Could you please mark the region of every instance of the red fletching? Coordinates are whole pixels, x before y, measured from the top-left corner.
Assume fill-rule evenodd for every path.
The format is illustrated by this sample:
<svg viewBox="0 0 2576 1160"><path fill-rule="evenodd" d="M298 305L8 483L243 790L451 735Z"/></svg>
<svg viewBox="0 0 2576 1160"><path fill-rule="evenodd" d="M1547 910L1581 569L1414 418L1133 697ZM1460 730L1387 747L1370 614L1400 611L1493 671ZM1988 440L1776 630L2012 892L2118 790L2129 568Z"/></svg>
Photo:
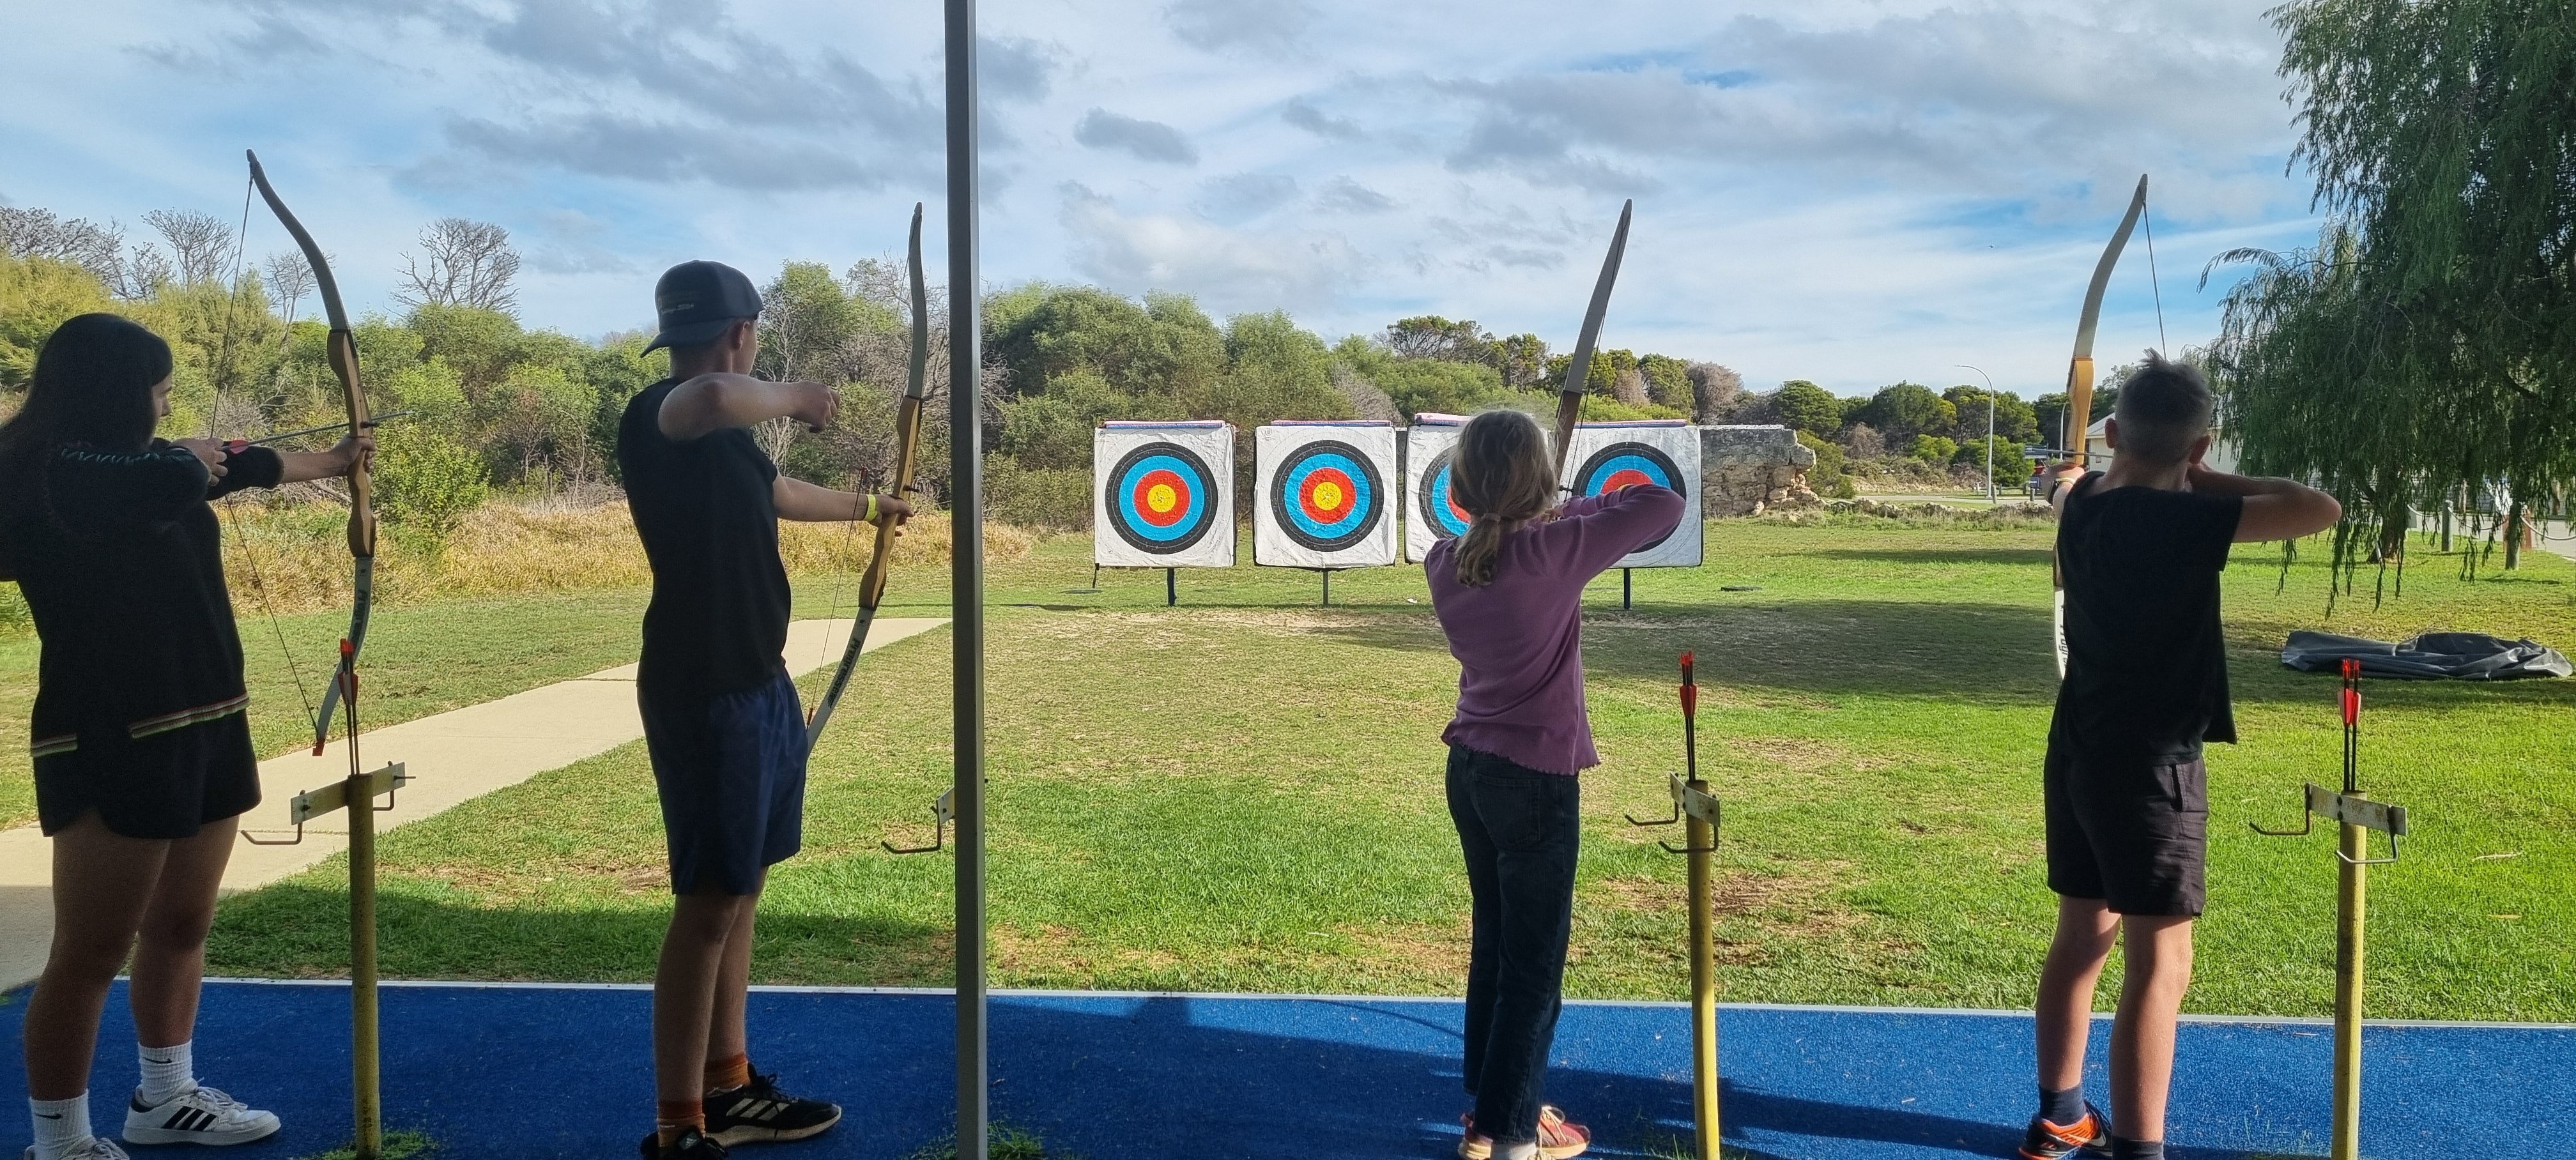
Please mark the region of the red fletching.
<svg viewBox="0 0 2576 1160"><path fill-rule="evenodd" d="M354 654L355 647L349 639L343 638L340 642L340 652L344 658Z"/></svg>
<svg viewBox="0 0 2576 1160"><path fill-rule="evenodd" d="M2343 677L2348 680L2356 680L2360 675L2360 663L2358 658L2343 658L2341 665L2341 672Z"/></svg>
<svg viewBox="0 0 2576 1160"><path fill-rule="evenodd" d="M2348 726L2357 724L2360 708L2360 695L2358 689L2347 689L2343 691L2342 702L2344 721Z"/></svg>
<svg viewBox="0 0 2576 1160"><path fill-rule="evenodd" d="M1694 652L1685 652L1681 657L1682 683L1679 690L1682 703L1686 716L1695 715L1698 702L1698 687L1695 682L1694 669Z"/></svg>

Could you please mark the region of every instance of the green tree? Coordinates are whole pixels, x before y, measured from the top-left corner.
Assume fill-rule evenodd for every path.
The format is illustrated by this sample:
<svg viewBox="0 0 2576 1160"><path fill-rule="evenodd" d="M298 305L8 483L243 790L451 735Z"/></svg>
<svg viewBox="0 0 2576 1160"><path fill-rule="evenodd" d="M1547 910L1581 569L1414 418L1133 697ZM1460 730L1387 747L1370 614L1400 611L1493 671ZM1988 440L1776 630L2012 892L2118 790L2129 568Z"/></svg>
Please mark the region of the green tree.
<svg viewBox="0 0 2576 1160"><path fill-rule="evenodd" d="M1958 414L1950 403L1926 387L1908 382L1901 382L1878 391L1856 418L1880 431L1894 446L1910 446L1915 436L1926 434L1941 434L1954 430Z"/></svg>
<svg viewBox="0 0 2576 1160"><path fill-rule="evenodd" d="M1648 400L1659 406L1679 409L1687 413L1695 407L1694 386L1687 361L1664 355L1650 353L1636 359L1636 368L1646 382Z"/></svg>
<svg viewBox="0 0 2576 1160"><path fill-rule="evenodd" d="M1984 439L1988 433L1988 393L1984 388L1962 385L1949 388L1941 395L1953 408L1956 415L1955 430L1946 433L1963 443ZM1994 435L2026 442L2035 441L2040 433L2033 407L2009 392L1994 394L1992 421Z"/></svg>
<svg viewBox="0 0 2576 1160"><path fill-rule="evenodd" d="M2211 363L2222 371L2224 422L2250 470L2311 478L2343 500L2347 516L2332 549L2338 567L2397 556L2418 511L2459 505L2502 484L2501 529L2508 568L2515 566L2530 510L2576 493L2576 319L2576 282L2567 238L2576 237L2576 22L2553 0L2299 0L2270 13L2286 37L2282 67L2303 135L2294 158L2317 175L2316 202L2328 217L2315 250L2284 255L2242 250L2220 258L2255 267L2229 294Z"/></svg>
<svg viewBox="0 0 2576 1160"><path fill-rule="evenodd" d="M1781 423L1829 442L1843 427L1842 406L1832 395L1814 383L1804 380L1789 380L1771 398L1770 407Z"/></svg>
<svg viewBox="0 0 2576 1160"><path fill-rule="evenodd" d="M1496 339L1473 320L1452 321L1438 315L1425 315L1401 319L1386 328L1386 347L1399 359L1424 359L1466 363L1499 364Z"/></svg>

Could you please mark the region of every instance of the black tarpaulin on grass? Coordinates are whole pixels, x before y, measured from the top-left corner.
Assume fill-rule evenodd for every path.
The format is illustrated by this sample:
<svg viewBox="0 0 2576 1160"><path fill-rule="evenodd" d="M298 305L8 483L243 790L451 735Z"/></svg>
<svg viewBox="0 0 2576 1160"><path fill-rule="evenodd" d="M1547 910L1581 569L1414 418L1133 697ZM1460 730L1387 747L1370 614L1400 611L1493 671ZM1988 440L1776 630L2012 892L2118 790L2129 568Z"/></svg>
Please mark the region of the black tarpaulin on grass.
<svg viewBox="0 0 2576 1160"><path fill-rule="evenodd" d="M2566 656L2527 638L2511 641L2485 634L2452 632L2427 633L2396 643L2304 630L2292 631L2280 656L2285 666L2304 671L2337 671L2345 658L2358 659L2365 675L2414 679L2493 680L2533 677L2565 677L2576 671Z"/></svg>

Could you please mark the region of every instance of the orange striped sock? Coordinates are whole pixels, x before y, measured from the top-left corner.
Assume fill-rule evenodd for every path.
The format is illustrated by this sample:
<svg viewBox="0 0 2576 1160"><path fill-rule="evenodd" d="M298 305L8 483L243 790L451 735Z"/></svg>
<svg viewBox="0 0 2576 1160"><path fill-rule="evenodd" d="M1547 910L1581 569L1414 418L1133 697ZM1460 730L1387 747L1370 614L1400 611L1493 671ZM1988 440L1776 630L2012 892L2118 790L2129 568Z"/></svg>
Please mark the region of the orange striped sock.
<svg viewBox="0 0 2576 1160"><path fill-rule="evenodd" d="M656 1132L659 1143L666 1146L675 1143L692 1129L703 1131L705 1124L702 1099L657 1101Z"/></svg>
<svg viewBox="0 0 2576 1160"><path fill-rule="evenodd" d="M705 1066L705 1089L709 1092L727 1091L747 1085L752 1078L747 1053L738 1053L728 1058L708 1062Z"/></svg>

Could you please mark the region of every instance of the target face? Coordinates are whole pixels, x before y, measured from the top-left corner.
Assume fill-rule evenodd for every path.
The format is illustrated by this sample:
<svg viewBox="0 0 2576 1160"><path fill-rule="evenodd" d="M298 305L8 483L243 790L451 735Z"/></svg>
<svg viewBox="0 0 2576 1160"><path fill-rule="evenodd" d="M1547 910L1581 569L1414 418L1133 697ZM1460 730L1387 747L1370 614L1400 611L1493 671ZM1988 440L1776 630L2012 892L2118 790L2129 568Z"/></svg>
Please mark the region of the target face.
<svg viewBox="0 0 2576 1160"><path fill-rule="evenodd" d="M1683 473L1669 456L1656 448L1638 442L1620 442L1604 447L1587 458L1575 476L1577 494L1585 497L1596 496L1642 484L1651 484L1683 492ZM1668 532L1636 549L1641 553L1661 545L1672 534Z"/></svg>
<svg viewBox="0 0 2576 1160"><path fill-rule="evenodd" d="M1105 505L1112 530L1131 547L1150 554L1167 555L1188 550L1207 535L1215 523L1217 480L1204 459L1197 452L1170 442L1151 442L1129 450L1107 475Z"/></svg>
<svg viewBox="0 0 2576 1160"><path fill-rule="evenodd" d="M1279 463L1268 498L1281 530L1296 544L1316 552L1338 552L1361 542L1377 527L1383 515L1385 490L1383 478L1370 458L1351 444L1337 440L1320 440L1300 446Z"/></svg>
<svg viewBox="0 0 2576 1160"><path fill-rule="evenodd" d="M1472 527L1473 517L1456 503L1452 489L1455 448L1441 450L1431 461L1422 474L1416 511L1422 514L1424 523L1436 539L1447 539L1462 535Z"/></svg>

